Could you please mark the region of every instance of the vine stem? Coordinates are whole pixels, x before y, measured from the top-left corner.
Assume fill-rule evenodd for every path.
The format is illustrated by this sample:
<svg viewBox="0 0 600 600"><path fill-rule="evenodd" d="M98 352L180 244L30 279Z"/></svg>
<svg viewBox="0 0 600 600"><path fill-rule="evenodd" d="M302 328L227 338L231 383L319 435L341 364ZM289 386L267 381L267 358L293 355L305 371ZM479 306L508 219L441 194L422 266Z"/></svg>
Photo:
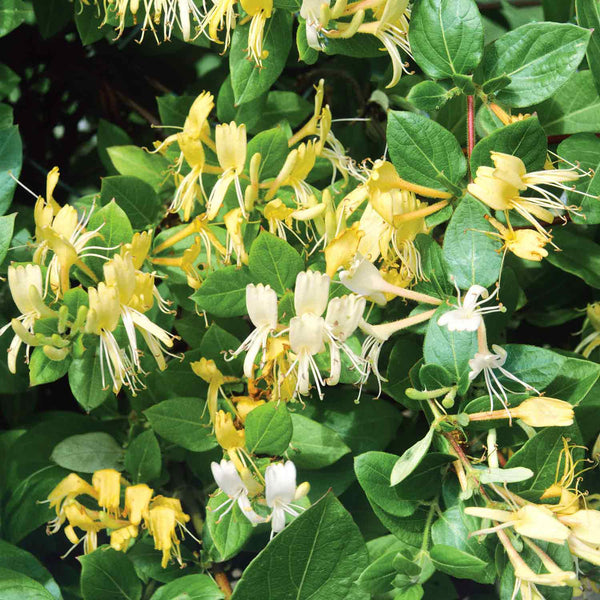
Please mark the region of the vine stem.
<svg viewBox="0 0 600 600"><path fill-rule="evenodd" d="M475 144L475 100L473 95L467 95L467 134L468 138L467 147L467 153L469 161ZM471 172L471 181L473 175Z"/></svg>
<svg viewBox="0 0 600 600"><path fill-rule="evenodd" d="M228 579L226 575L222 570L218 570L214 569L213 572L214 578L221 591L222 591L225 597L225 600L230 600L232 593L232 589Z"/></svg>

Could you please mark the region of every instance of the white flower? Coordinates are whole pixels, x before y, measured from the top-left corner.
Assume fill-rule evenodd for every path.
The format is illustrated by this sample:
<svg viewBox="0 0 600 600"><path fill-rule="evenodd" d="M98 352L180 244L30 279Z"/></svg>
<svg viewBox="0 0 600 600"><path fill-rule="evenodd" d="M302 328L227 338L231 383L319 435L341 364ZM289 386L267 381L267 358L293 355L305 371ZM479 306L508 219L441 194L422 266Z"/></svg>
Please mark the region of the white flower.
<svg viewBox="0 0 600 600"><path fill-rule="evenodd" d="M341 271L339 275L340 280L348 289L357 294L365 297L379 305L385 305L387 302L384 291L388 291L389 284L384 280L376 266L358 254L356 259L348 270Z"/></svg>
<svg viewBox="0 0 600 600"><path fill-rule="evenodd" d="M296 469L294 463L288 460L285 464L281 463L272 464L267 467L265 473L265 480L266 488L265 492L267 505L272 509L271 520L271 525L272 529L271 536L283 530L285 526L285 514L287 513L295 517L299 515L299 511L304 509L291 503L295 500L299 500L309 492L309 485L305 482L296 488Z"/></svg>
<svg viewBox="0 0 600 600"><path fill-rule="evenodd" d="M303 0L299 15L306 20L306 35L308 46L318 51L322 50L323 46L320 39L320 32L322 28L320 21L321 6L324 4L328 7L330 4L330 0Z"/></svg>
<svg viewBox="0 0 600 600"><path fill-rule="evenodd" d="M462 300L460 290L457 286L457 298L458 308L447 312L440 316L438 320L438 325L445 326L451 331L476 331L483 321L482 316L484 314L496 312L503 312L504 308L501 305L486 307L481 306L497 295L498 288L490 295L484 287L479 285L472 285ZM478 300L481 296L482 300Z"/></svg>
<svg viewBox="0 0 600 600"><path fill-rule="evenodd" d="M341 354L339 350L343 350L350 360L353 366L363 375L362 368L364 361L352 351L353 350L344 342L353 334L362 318L366 304L366 299L353 295L348 295L332 299L328 306L325 321L327 334L329 338L330 358L330 375L327 381L327 385L336 385L339 381L341 373Z"/></svg>
<svg viewBox="0 0 600 600"><path fill-rule="evenodd" d="M249 284L246 288L246 305L249 317L255 328L242 343L239 348L231 354L232 359L244 351L248 352L244 361L244 375L251 379L254 363L260 349L262 349L261 365L263 363L268 336L277 328L277 296L275 292L269 285L257 284Z"/></svg>
<svg viewBox="0 0 600 600"><path fill-rule="evenodd" d="M324 313L328 303L330 280L329 276L316 271L305 271L299 273L296 279L294 294L294 302L296 315L299 316L309 313L320 317Z"/></svg>
<svg viewBox="0 0 600 600"><path fill-rule="evenodd" d="M507 409L508 401L506 393L507 389L502 385L494 371L497 370L505 377L520 384L527 390L539 394L538 390L515 376L503 367L507 357L507 352L501 347L497 345L492 345L492 353L486 347L484 352L477 352L473 359L469 359L469 366L471 370L469 373L469 380L473 381L482 371L490 399L491 405L490 410L494 411L494 398L498 399L503 406Z"/></svg>
<svg viewBox="0 0 600 600"><path fill-rule="evenodd" d="M297 377L296 392L306 396L309 392L310 384L310 373L312 373L319 395L322 399L323 394L321 389L325 384L313 356L324 351L327 338L325 319L310 312L290 319L289 336L290 346L296 357L290 368L290 371L297 366Z"/></svg>
<svg viewBox="0 0 600 600"><path fill-rule="evenodd" d="M225 506L229 505L227 509L220 515L221 520L233 507L236 502L246 517L254 524L266 521L252 509L248 494L248 490L243 482L233 463L224 459L220 463L212 462L211 469L214 479L218 486L229 498L214 510L218 511Z"/></svg>

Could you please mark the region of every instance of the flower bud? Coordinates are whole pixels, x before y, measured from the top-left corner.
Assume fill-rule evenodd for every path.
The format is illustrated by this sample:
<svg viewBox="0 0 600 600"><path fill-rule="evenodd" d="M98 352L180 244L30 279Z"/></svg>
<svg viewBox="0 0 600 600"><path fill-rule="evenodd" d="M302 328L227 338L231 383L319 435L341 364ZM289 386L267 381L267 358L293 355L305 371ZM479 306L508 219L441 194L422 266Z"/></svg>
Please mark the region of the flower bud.
<svg viewBox="0 0 600 600"><path fill-rule="evenodd" d="M510 410L512 416L521 420L526 424L532 427L541 427L556 426L565 427L573 424L574 416L574 412L572 406L567 402L558 399L541 396L527 399L517 407Z"/></svg>

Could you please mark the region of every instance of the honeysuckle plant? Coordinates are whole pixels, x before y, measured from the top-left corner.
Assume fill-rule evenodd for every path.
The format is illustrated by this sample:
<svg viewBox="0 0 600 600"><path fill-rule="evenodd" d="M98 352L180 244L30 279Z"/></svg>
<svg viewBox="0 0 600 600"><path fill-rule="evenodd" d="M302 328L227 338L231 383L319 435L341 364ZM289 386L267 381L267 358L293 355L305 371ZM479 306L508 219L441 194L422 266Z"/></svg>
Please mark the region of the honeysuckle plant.
<svg viewBox="0 0 600 600"><path fill-rule="evenodd" d="M6 52L0 59L0 342L6 352L0 397L0 598L164 600L187 597L212 599L419 600L482 598L556 600L588 596L600 587L600 493L596 468L600 455L600 176L600 6L597 0L489 3L464 0L0 0L0 33Z"/></svg>

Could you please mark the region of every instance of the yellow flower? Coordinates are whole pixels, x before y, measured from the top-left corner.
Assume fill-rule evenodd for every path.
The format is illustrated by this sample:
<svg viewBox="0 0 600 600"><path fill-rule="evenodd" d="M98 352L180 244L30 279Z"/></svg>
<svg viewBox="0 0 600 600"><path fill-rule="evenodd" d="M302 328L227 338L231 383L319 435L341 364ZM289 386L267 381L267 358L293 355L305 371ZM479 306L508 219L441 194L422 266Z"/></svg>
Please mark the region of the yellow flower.
<svg viewBox="0 0 600 600"><path fill-rule="evenodd" d="M399 81L403 71L407 71L405 63L400 54L400 49L410 55L410 46L408 38L409 21L408 0L385 0L373 9L376 21L362 24L358 28L358 32L372 34L382 42L391 59L393 72L392 80L386 87L394 87Z"/></svg>
<svg viewBox="0 0 600 600"><path fill-rule="evenodd" d="M569 515L563 515L559 516L560 521L564 524L568 526L571 531L573 536L585 543L600 549L600 512L589 509L585 509L579 510Z"/></svg>
<svg viewBox="0 0 600 600"><path fill-rule="evenodd" d="M549 254L545 247L549 240L548 235L542 235L537 231L529 229L522 229L514 230L508 221L508 228L492 217L485 217L488 221L499 233L485 233L488 235L500 238L504 243L503 247L517 256L523 259L539 262Z"/></svg>
<svg viewBox="0 0 600 600"><path fill-rule="evenodd" d="M28 361L30 344L35 343L35 339L30 339L33 335L35 322L41 317L55 317L56 313L45 305L43 301L43 286L41 269L38 265L29 264L8 267L8 283L13 300L21 315L0 329L0 335L4 334L12 325L15 334L8 349L8 368L11 373L16 373L16 359L22 343L26 340L26 356ZM27 340L21 338L26 336Z"/></svg>
<svg viewBox="0 0 600 600"><path fill-rule="evenodd" d="M64 510L65 516L69 523L64 529L65 534L71 543L75 545L79 543L80 539L75 531L75 527L84 531L84 553L87 554L94 551L97 547L97 533L105 527L101 522L97 520L97 512L89 510L73 499L65 502Z"/></svg>
<svg viewBox="0 0 600 600"><path fill-rule="evenodd" d="M110 544L112 548L118 551L125 551L129 546L130 541L138 536L138 527L132 524L111 531L110 538Z"/></svg>
<svg viewBox="0 0 600 600"><path fill-rule="evenodd" d="M326 274L332 279L339 268L349 266L356 256L361 240L365 233L363 230L359 229L359 223L355 222L351 227L346 229L340 233L325 247L324 251L326 262Z"/></svg>
<svg viewBox="0 0 600 600"><path fill-rule="evenodd" d="M64 507L65 501L73 499L81 495L87 495L96 499L97 495L96 491L90 484L74 473L71 473L60 482L49 494L47 498L50 509L54 509L56 513L57 517L48 524L48 533L56 533L65 520Z"/></svg>
<svg viewBox="0 0 600 600"><path fill-rule="evenodd" d="M562 191L572 189L563 183L576 181L580 176L576 168L566 169L552 169L527 173L523 161L515 156L497 152L490 152L494 167L481 166L477 170L475 180L468 185L468 192L495 210L509 211L513 209L533 225L542 236L549 238L550 236L540 224L537 219L551 224L555 218L551 210L566 211L577 211L575 207L566 206L555 193L548 190L541 185L557 188ZM536 192L539 196L522 198L519 194L527 190Z"/></svg>
<svg viewBox="0 0 600 600"><path fill-rule="evenodd" d="M246 418L250 412L259 406L265 404L265 400L257 400L249 396L239 396L231 398L235 404L236 411L243 424L245 422Z"/></svg>
<svg viewBox="0 0 600 600"><path fill-rule="evenodd" d="M225 124L218 125L215 130L216 150L219 164L223 171L212 190L207 203L206 216L208 220L213 220L217 215L223 203L226 194L231 184L234 183L239 205L245 219L247 217L244 204L244 198L241 187L240 176L244 172L247 150L247 143L246 128L244 124L238 126L233 120L229 125Z"/></svg>
<svg viewBox="0 0 600 600"><path fill-rule="evenodd" d="M183 512L180 501L174 498L166 498L162 496L158 496L153 500L148 513L146 524L149 532L153 537L155 544L155 549L162 551L162 556L161 567L166 568L172 555L174 555L179 564L182 564L180 546L180 542L177 536L177 526L183 528L185 523L191 518Z"/></svg>
<svg viewBox="0 0 600 600"><path fill-rule="evenodd" d="M273 6L273 0L240 0L242 7L247 14L252 17L248 37L248 56L253 59L257 65L262 66L262 60L268 57L268 51L263 50L263 41L264 29L267 19L271 17Z"/></svg>
<svg viewBox="0 0 600 600"><path fill-rule="evenodd" d="M151 247L153 235L153 231L151 229L143 232L136 232L133 236L131 242L122 245L120 251L121 256L125 257L127 255L131 256L134 268L139 270L143 265L149 253Z"/></svg>
<svg viewBox="0 0 600 600"><path fill-rule="evenodd" d="M244 447L245 443L245 434L244 430L238 430L235 428L231 414L220 410L216 412L215 421L215 434L218 442L221 447L226 450L233 450Z"/></svg>
<svg viewBox="0 0 600 600"><path fill-rule="evenodd" d="M120 497L120 484L121 474L117 471L113 469L104 469L94 472L92 479L92 484L97 493L97 501L99 506L104 509L110 514L116 515L119 513Z"/></svg>
<svg viewBox="0 0 600 600"><path fill-rule="evenodd" d="M153 494L153 490L145 484L140 484L133 486L128 486L125 491L125 508L124 513L132 524L137 525L141 522L142 518L146 519L149 504Z"/></svg>
<svg viewBox="0 0 600 600"><path fill-rule="evenodd" d="M236 16L234 6L237 0L213 0L213 6L208 12L202 21L201 28L203 32L208 28L208 37L214 42L219 43L223 43L219 38L219 33L224 27L225 31L225 39L223 51L224 53L229 46L231 35L231 31L235 28Z"/></svg>
<svg viewBox="0 0 600 600"><path fill-rule="evenodd" d="M241 208L237 208L228 212L223 218L227 232L227 254L225 259L227 263L234 252L238 268L243 264L248 264L249 258L245 248L242 230L242 224L244 223L243 212Z"/></svg>
<svg viewBox="0 0 600 600"><path fill-rule="evenodd" d="M207 406L209 413L211 422L214 424L215 415L217 411L218 399L219 392L223 393L221 387L224 383L237 382L237 378L223 375L213 360L202 357L199 361L192 362L190 366L195 374L209 384L207 396Z"/></svg>
<svg viewBox="0 0 600 600"><path fill-rule="evenodd" d="M518 407L509 409L512 417L520 419L526 424L532 427L547 427L551 426L566 427L573 424L574 416L573 406L567 402L558 399L541 396L528 399L521 403Z"/></svg>

